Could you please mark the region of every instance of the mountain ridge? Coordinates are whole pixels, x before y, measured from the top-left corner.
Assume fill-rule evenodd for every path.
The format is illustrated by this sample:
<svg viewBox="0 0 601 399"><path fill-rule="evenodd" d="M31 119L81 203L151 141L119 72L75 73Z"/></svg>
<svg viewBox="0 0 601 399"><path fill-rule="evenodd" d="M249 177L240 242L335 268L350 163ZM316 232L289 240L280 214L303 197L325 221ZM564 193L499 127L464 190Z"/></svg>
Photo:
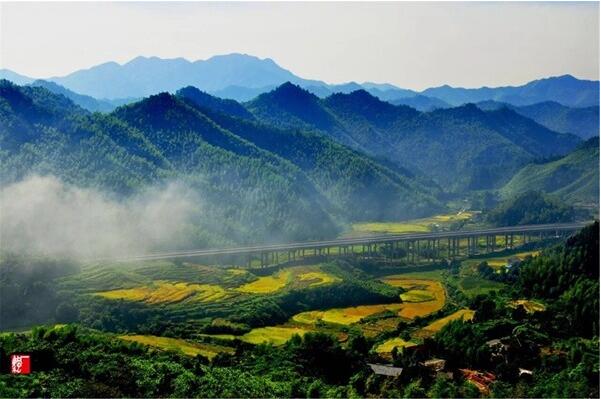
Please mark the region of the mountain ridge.
<svg viewBox="0 0 601 399"><path fill-rule="evenodd" d="M505 101L517 105L527 105L548 100L555 101L567 106L587 106L599 104L599 81L578 79L569 74L539 79L521 85L496 87L464 88L445 85L418 91L401 88L388 83L352 82L337 84L328 84L320 80L305 79L280 66L271 58L260 58L245 54L234 53L213 56L204 60L190 61L184 58L137 57L125 63L107 62L63 76L56 76L48 79L80 94L89 95L98 99L133 98L143 97L163 91L174 92L180 88L191 85L209 93L242 101L246 101L287 81L298 84L321 97L326 97L337 92L348 93L361 87L382 100L391 101L420 96L432 97L452 105L489 100ZM0 70L0 76L20 82L29 83L35 79L20 75L8 70Z"/></svg>

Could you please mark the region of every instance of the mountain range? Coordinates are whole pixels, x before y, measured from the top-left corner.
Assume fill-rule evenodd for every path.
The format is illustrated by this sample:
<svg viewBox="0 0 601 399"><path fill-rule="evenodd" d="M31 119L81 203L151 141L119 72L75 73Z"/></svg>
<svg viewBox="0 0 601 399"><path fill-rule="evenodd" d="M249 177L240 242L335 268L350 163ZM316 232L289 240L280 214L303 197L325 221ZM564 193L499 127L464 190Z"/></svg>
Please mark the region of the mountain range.
<svg viewBox="0 0 601 399"><path fill-rule="evenodd" d="M552 130L563 133L572 133L577 135L582 138L587 139L595 136L599 136L599 106L594 106L579 108L568 107L552 101L547 101L530 105L522 106L517 106L506 103L498 102L491 100L477 103L477 106L484 110L493 110L505 107L509 108L522 115L527 117Z"/></svg>
<svg viewBox="0 0 601 399"><path fill-rule="evenodd" d="M286 82L294 83L323 98L335 93L349 93L362 88L382 100L399 103L400 99L421 96L411 101L420 110L439 108L446 103L452 106L491 100L522 106L547 101L553 101L569 107L583 107L599 105L599 82L577 79L569 75L536 80L521 86L492 88L486 87L475 89L456 88L447 85L418 92L389 84L365 83L360 84L353 82L336 85L328 84L319 80L304 79L283 68L269 58L263 59L243 54L227 54L192 62L182 58L166 59L155 57L138 57L122 65L114 62L109 62L63 76L53 77L47 79L77 93L103 99L139 98L165 91L172 93L185 86L193 86L216 96L243 101L247 101ZM19 84L28 84L38 79L21 75L9 70L1 69L0 76ZM432 104L418 105L432 97Z"/></svg>
<svg viewBox="0 0 601 399"><path fill-rule="evenodd" d="M287 83L270 92L262 94L245 106L255 117L265 123L284 128L294 128L322 132L341 143L419 174L427 175L447 191L489 189L502 185L523 165L538 158L564 154L576 147L581 140L575 135L557 133L507 108L491 111L484 111L471 104L459 107L428 112L420 112L407 106L396 106L383 101L363 90L359 90L348 94L338 93L322 99L296 85Z"/></svg>
<svg viewBox="0 0 601 399"><path fill-rule="evenodd" d="M230 101L214 98L191 88L183 89L176 95L161 93L119 108L108 114L88 112L62 95L57 95L40 86L17 86L5 80L0 82L0 133L2 185L13 183L33 174L55 176L72 185L97 187L123 197L163 181L178 180L195 189L203 198L203 215L198 217L195 246L221 243L311 239L334 235L342 222L418 217L445 209L436 197L439 189L435 184L421 180L406 170L390 167L362 153L348 148L321 134L275 128L261 123ZM202 231L211 231L211 237L203 237Z"/></svg>
<svg viewBox="0 0 601 399"><path fill-rule="evenodd" d="M0 79L0 185L5 186L22 180L31 175L52 175L71 185L96 189L124 199L151 187L176 181L195 191L199 197L198 213L190 218L190 245L201 246L256 242L316 239L335 236L347 223L418 218L444 211L448 198L464 198L482 191L497 192L506 197L533 187L578 203L598 203L598 140L583 141L598 129L598 107L574 108L550 100L525 106L490 100L456 106L449 102L417 93L400 99L382 99L399 90L390 85L351 83L334 87L315 81L285 82L245 102L219 97L190 84L138 98L101 99L71 90L53 80L23 80L21 86ZM272 84L267 80L219 71L231 84L254 78L260 91ZM276 63L255 59L251 64L276 68ZM173 69L191 67L186 60L177 60ZM157 84L150 79L140 86L149 91ZM568 98L582 98L587 96L568 91ZM156 60L141 59L136 62L153 64ZM132 95L128 89L119 95ZM227 64L228 56L218 62ZM120 69L112 65L106 71ZM180 75L175 81L186 81Z"/></svg>

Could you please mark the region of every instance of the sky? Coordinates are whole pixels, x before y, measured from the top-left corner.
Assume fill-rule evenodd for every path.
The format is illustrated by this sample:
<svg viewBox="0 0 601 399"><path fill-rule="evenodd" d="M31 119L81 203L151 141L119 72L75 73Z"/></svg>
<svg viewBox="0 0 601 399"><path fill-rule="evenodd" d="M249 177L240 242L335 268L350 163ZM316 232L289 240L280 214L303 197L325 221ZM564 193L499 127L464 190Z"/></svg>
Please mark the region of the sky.
<svg viewBox="0 0 601 399"><path fill-rule="evenodd" d="M43 78L62 75L109 61L124 63L140 55L167 58L206 59L218 54L243 53L271 59L302 78L323 80L329 83L356 82L385 82L416 90L444 84L465 87L516 85L538 78L568 74L587 79L599 79L599 3L464 3L460 2L430 3L289 3L144 3L52 3L0 3L0 66L30 77Z"/></svg>

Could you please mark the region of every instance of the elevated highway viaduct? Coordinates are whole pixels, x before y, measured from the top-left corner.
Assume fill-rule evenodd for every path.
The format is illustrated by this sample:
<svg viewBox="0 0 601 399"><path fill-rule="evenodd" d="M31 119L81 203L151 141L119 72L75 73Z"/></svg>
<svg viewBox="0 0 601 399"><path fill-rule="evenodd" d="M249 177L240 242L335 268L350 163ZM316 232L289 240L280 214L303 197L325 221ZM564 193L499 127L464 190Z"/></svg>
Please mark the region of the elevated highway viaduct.
<svg viewBox="0 0 601 399"><path fill-rule="evenodd" d="M391 235L378 235L343 238L328 240L211 249L207 249L154 253L117 259L119 261L137 261L175 259L190 260L214 263L246 265L248 267L263 267L276 264L295 262L310 257L328 258L335 256L356 256L360 257L404 260L413 262L428 260L446 259L488 253L504 249L510 249L530 242L564 237L586 226L589 222L514 226L472 230L449 231L425 233L414 233Z"/></svg>

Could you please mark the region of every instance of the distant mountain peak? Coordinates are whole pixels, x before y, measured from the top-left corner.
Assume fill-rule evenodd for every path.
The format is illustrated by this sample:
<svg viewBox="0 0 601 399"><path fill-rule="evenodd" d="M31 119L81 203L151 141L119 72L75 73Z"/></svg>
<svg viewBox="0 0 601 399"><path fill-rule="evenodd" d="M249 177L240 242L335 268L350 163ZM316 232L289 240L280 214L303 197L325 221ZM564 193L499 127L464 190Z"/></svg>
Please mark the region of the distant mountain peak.
<svg viewBox="0 0 601 399"><path fill-rule="evenodd" d="M268 93L265 93L273 97L281 100L296 99L301 99L317 101L318 97L308 91L297 85L287 81Z"/></svg>

